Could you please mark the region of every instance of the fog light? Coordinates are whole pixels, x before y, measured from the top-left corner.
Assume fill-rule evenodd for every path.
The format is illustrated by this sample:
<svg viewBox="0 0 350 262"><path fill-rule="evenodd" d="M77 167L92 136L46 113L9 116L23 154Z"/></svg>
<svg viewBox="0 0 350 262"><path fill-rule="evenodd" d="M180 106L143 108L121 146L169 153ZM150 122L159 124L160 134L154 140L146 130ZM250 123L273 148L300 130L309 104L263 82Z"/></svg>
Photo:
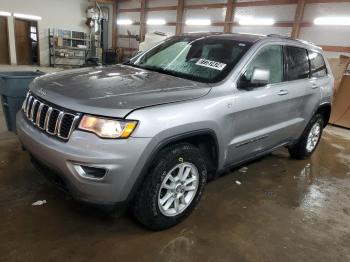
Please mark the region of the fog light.
<svg viewBox="0 0 350 262"><path fill-rule="evenodd" d="M74 165L74 167L77 172L81 177L94 180L100 180L104 178L107 172L107 170L106 169L97 167L80 165Z"/></svg>

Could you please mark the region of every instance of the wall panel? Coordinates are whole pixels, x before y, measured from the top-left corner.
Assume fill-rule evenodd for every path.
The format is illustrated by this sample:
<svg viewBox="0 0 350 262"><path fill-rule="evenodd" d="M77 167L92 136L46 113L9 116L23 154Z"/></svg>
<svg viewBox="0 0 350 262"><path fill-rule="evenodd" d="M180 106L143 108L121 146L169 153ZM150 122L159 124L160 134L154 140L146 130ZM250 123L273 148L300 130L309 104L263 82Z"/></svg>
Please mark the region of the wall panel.
<svg viewBox="0 0 350 262"><path fill-rule="evenodd" d="M277 34L286 36L290 36L292 29L291 27L279 27L261 26L235 26L232 28L232 32L235 33L244 33L261 34L265 35L272 34Z"/></svg>
<svg viewBox="0 0 350 262"><path fill-rule="evenodd" d="M292 22L294 19L296 7L296 5L274 5L272 6L265 6L243 7L237 7L235 11L235 17L234 21L238 21L238 19L242 16L252 16L260 18L273 18L276 22L287 21Z"/></svg>

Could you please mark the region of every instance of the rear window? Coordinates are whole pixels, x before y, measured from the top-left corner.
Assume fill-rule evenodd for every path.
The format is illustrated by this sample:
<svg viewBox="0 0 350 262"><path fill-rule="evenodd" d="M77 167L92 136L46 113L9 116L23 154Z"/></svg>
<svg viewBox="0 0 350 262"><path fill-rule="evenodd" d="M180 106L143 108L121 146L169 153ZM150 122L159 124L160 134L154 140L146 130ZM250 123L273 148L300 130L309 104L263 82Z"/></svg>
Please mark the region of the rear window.
<svg viewBox="0 0 350 262"><path fill-rule="evenodd" d="M327 75L327 70L326 65L324 59L322 55L316 52L311 51L309 52L309 56L311 71L311 77L315 77L317 78L322 77Z"/></svg>
<svg viewBox="0 0 350 262"><path fill-rule="evenodd" d="M307 78L309 77L309 63L307 50L302 48L290 46L286 46L285 48L285 52L286 74L286 80L289 81Z"/></svg>

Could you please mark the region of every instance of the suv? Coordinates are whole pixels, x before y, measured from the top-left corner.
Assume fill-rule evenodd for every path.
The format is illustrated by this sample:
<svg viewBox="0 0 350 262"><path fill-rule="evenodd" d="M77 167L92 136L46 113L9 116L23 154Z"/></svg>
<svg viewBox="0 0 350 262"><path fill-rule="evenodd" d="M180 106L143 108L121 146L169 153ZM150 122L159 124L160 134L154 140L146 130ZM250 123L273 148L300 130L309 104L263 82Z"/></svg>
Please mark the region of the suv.
<svg viewBox="0 0 350 262"><path fill-rule="evenodd" d="M138 220L147 227L156 230L170 227L180 222L191 213L200 200L206 182L228 169L267 154L279 147L286 146L292 158L305 159L313 153L330 116L333 76L320 48L309 43L273 35L269 36L237 34L201 33L172 37L121 65L105 67L84 68L47 75L34 79L22 109L17 116L18 136L25 149L29 152L35 164L53 181L68 191L77 199L97 204L129 206Z"/></svg>

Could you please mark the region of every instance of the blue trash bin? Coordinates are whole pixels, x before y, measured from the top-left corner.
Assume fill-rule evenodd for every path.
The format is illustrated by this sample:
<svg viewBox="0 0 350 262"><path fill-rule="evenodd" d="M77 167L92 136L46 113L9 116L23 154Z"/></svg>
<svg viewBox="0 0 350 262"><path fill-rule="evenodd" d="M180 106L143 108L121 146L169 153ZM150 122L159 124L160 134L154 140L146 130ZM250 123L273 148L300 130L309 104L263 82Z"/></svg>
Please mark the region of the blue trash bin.
<svg viewBox="0 0 350 262"><path fill-rule="evenodd" d="M35 77L43 75L44 73L40 71L13 71L9 72L0 72L0 93L2 106L8 131L16 132L16 116L17 112L21 109L21 107L29 88L29 85Z"/></svg>

